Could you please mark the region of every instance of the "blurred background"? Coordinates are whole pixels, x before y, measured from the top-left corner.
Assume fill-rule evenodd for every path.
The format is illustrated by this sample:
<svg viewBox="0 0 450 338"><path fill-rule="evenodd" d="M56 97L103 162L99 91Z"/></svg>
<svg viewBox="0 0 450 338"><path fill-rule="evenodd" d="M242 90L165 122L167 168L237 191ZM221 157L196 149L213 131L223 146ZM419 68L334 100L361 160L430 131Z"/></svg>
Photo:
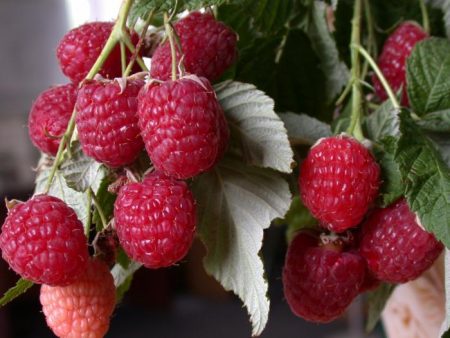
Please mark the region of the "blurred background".
<svg viewBox="0 0 450 338"><path fill-rule="evenodd" d="M28 138L27 118L33 99L48 86L67 82L58 67L55 55L56 45L68 29L93 20L114 20L121 0L0 0L0 75L0 198L27 199L32 194L34 175L33 169L39 157ZM243 338L250 337L250 326L246 312L237 298L226 292L212 279L204 273L201 261L204 251L201 243L195 243L188 257L179 267L154 271L142 269L136 274L131 290L116 310L107 338L129 337L188 338L225 337ZM283 296L281 281L281 271L286 247L283 227L272 227L266 234L263 254L270 287L271 310L269 323L262 337L267 338L321 337L328 338L357 338L366 337L363 330L364 310L363 302L360 298L352 305L347 316L329 325L314 325L297 318L291 313ZM35 286L32 290L4 308L0 310L0 338L40 338L53 337L44 320L38 299L39 289ZM4 262L0 260L0 290L1 294L15 283L17 276L9 270ZM2 224L6 212L1 202L0 219ZM382 338L382 333L374 333L369 337Z"/></svg>

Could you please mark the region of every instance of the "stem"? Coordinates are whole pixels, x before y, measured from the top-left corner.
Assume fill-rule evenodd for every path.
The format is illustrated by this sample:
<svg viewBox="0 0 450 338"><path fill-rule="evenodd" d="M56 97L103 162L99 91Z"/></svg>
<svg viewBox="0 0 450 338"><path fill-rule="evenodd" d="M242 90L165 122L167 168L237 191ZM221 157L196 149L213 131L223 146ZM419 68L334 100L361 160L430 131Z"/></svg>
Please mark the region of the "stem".
<svg viewBox="0 0 450 338"><path fill-rule="evenodd" d="M139 52L142 46L141 42L137 47L135 52L124 72L123 76L126 77L129 75L135 62L137 57L139 56ZM149 14L144 24L144 26L140 37L140 41L142 42L143 38L144 39L151 21L153 18L155 10L153 9Z"/></svg>
<svg viewBox="0 0 450 338"><path fill-rule="evenodd" d="M419 0L422 16L422 24L425 32L429 35L430 33L430 26L428 12L426 5L424 0Z"/></svg>
<svg viewBox="0 0 450 338"><path fill-rule="evenodd" d="M364 138L361 126L362 98L362 93L360 79L361 74L360 71L360 63L358 51L352 48L353 43L359 45L360 41L361 3L361 0L355 0L354 10L352 22L351 47L351 61L352 67L351 71L352 89L352 105L351 120L347 132L358 140L363 140Z"/></svg>
<svg viewBox="0 0 450 338"><path fill-rule="evenodd" d="M123 77L125 72L127 64L126 63L126 48L123 42L121 40L120 44L121 60L121 70Z"/></svg>
<svg viewBox="0 0 450 338"><path fill-rule="evenodd" d="M120 9L117 20L109 37L96 61L85 78L87 80L93 79L95 75L99 72L105 61L113 49L120 40L121 34L125 26L129 11L134 0L124 0ZM75 128L75 122L76 110L74 109L68 123L67 128L60 142L58 149L45 189L44 194L47 194L53 182L54 177L63 158L64 151L71 139ZM83 81L79 83L82 85Z"/></svg>
<svg viewBox="0 0 450 338"><path fill-rule="evenodd" d="M396 97L386 79L379 68L378 67L376 63L373 59L369 54L362 46L355 44L356 45L352 45L352 49L360 53L368 62L373 70L376 74L380 81L395 109L400 109L400 105Z"/></svg>
<svg viewBox="0 0 450 338"><path fill-rule="evenodd" d="M350 92L352 88L352 81L348 81L346 86L344 90L341 94L334 105L339 106L343 103L347 96Z"/></svg>
<svg viewBox="0 0 450 338"><path fill-rule="evenodd" d="M122 38L122 40L130 51L132 53L136 53L136 51L135 47L132 42L127 32L122 32L121 40ZM148 69L145 64L141 57L138 54L136 57L136 61L139 65L143 71L148 71Z"/></svg>
<svg viewBox="0 0 450 338"><path fill-rule="evenodd" d="M100 204L97 199L96 195L95 194L92 190L92 188L89 188L90 194L91 192L91 197L94 205L100 217L102 224L102 229L104 229L106 228L108 223L102 208Z"/></svg>
<svg viewBox="0 0 450 338"><path fill-rule="evenodd" d="M176 50L175 43L173 37L173 32L171 27L169 24L169 20L167 15L165 12L164 17L164 23L166 31L166 35L168 36L171 52L172 63L171 66L172 66L171 73L171 78L174 82L177 78L177 69Z"/></svg>

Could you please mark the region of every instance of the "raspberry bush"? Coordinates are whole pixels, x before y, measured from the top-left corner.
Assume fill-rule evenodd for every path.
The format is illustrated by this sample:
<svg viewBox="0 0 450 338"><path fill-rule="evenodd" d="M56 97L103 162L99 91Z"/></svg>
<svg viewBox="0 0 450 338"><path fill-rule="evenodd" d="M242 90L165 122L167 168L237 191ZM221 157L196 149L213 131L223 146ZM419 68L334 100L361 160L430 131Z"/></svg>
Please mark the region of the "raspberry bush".
<svg viewBox="0 0 450 338"><path fill-rule="evenodd" d="M206 247L204 270L241 299L249 314L254 337L262 333L268 321L270 305L261 249L265 230L274 222L285 228L288 247L281 278L286 302L295 316L321 324L342 317L354 299L361 295L367 300L367 329L373 329L394 286L420 277L450 245L450 41L450 9L439 1L338 0L334 2L282 0L263 2L252 0L123 0L116 21L87 23L66 33L56 50L55 63L67 77L67 83L43 91L31 105L28 127L31 141L41 152L34 193L27 201L7 201L8 214L0 231L2 257L21 278L0 300L2 307L37 283L41 285L41 307L50 329L59 337L104 337L115 307L129 289L132 276L139 268L166 269L183 263L196 236ZM448 331L449 317L441 331Z"/></svg>

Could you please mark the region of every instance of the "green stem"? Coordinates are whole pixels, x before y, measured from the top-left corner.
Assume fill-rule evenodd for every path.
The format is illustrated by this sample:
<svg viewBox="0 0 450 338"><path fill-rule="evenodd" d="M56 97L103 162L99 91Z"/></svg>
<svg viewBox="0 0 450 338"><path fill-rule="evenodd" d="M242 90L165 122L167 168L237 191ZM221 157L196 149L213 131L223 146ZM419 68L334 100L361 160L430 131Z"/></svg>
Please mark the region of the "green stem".
<svg viewBox="0 0 450 338"><path fill-rule="evenodd" d="M136 53L136 51L135 47L132 42L127 32L123 32L121 38L121 39L125 44L132 54ZM140 56L136 54L136 61L139 65L143 71L148 71L148 69L145 64L143 60Z"/></svg>
<svg viewBox="0 0 450 338"><path fill-rule="evenodd" d="M124 0L120 9L117 20L109 37L96 61L90 70L85 79L89 80L94 78L101 68L113 49L120 40L121 34L125 26L129 11L134 0ZM56 156L48 179L46 185L44 193L48 193L53 182L54 177L63 158L64 151L67 145L69 144L75 129L75 122L76 110L74 109L68 123L67 128L60 142ZM83 82L79 82L81 87Z"/></svg>
<svg viewBox="0 0 450 338"><path fill-rule="evenodd" d="M121 70L123 77L125 72L127 64L126 59L126 48L123 42L121 40L120 44L121 60Z"/></svg>
<svg viewBox="0 0 450 338"><path fill-rule="evenodd" d="M348 81L346 86L345 88L337 100L335 104L337 106L341 106L339 105L343 104L343 103L347 96L350 92L352 88L352 81Z"/></svg>
<svg viewBox="0 0 450 338"><path fill-rule="evenodd" d="M353 45L352 44L352 49L358 52L366 59L373 70L376 74L380 81L395 109L400 109L400 105L394 93L391 88L386 79L379 68L378 67L376 63L367 51L361 46L357 44Z"/></svg>
<svg viewBox="0 0 450 338"><path fill-rule="evenodd" d="M95 194L92 190L92 188L89 188L90 193L91 195L92 201L100 217L102 224L102 229L104 229L107 227L108 223L102 208L100 204L97 199L97 198Z"/></svg>
<svg viewBox="0 0 450 338"><path fill-rule="evenodd" d="M176 52L176 48L173 36L173 32L171 27L169 24L169 20L167 15L165 12L164 17L164 23L166 31L166 34L169 40L170 45L172 62L171 78L174 82L177 78L177 67Z"/></svg>
<svg viewBox="0 0 450 338"><path fill-rule="evenodd" d="M153 18L155 12L154 8L149 14L144 24L144 26L141 34L140 39L144 39L151 21ZM135 52L135 57L133 57L126 68L126 69L123 76L126 77L129 75L135 62L137 57L139 56L139 52L141 48L141 45L139 45Z"/></svg>
<svg viewBox="0 0 450 338"><path fill-rule="evenodd" d="M352 105L351 120L347 132L358 140L363 140L364 138L361 126L362 100L362 93L360 79L361 75L360 70L360 63L358 51L352 48L353 43L359 45L361 38L360 28L361 18L361 0L355 0L353 17L352 22L351 47L351 63L352 67L351 71L352 89Z"/></svg>
<svg viewBox="0 0 450 338"><path fill-rule="evenodd" d="M419 0L419 2L422 14L422 23L424 30L427 34L430 34L430 26L428 12L426 5L424 0Z"/></svg>

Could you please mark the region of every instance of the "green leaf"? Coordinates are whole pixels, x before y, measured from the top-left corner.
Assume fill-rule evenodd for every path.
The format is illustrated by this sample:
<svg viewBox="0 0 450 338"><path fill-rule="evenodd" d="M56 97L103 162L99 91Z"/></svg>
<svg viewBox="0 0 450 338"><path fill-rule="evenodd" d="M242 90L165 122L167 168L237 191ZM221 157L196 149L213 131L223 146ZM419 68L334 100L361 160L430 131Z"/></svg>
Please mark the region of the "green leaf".
<svg viewBox="0 0 450 338"><path fill-rule="evenodd" d="M386 101L364 120L368 138L374 141L379 142L387 136L399 136L400 133L399 126L400 123L398 115L399 111L394 108L390 100Z"/></svg>
<svg viewBox="0 0 450 338"><path fill-rule="evenodd" d="M113 213L114 207L114 203L116 199L117 195L113 194L108 191L108 188L111 182L109 177L105 176L102 180L96 193L96 197L99 204L101 205L103 213L107 220L111 219ZM94 209L92 221L98 226L102 224L100 216L98 212L97 208Z"/></svg>
<svg viewBox="0 0 450 338"><path fill-rule="evenodd" d="M437 133L428 133L427 136L430 137L436 147L441 155L442 158L449 168L450 166L450 141L449 137L445 134Z"/></svg>
<svg viewBox="0 0 450 338"><path fill-rule="evenodd" d="M205 245L208 253L204 260L204 265L207 272L215 277L223 286L226 290L230 290L237 294L244 303L249 313L253 328L253 335L259 335L263 330L268 320L269 302L267 295L268 285L264 277L263 263L259 254L262 244L263 230L269 227L272 220L278 217L283 217L290 205L291 196L287 182L271 170L249 166L234 158L224 158L215 169L193 180L193 190L198 204L198 234Z"/></svg>
<svg viewBox="0 0 450 338"><path fill-rule="evenodd" d="M429 38L418 43L414 48L411 55L407 60L407 85L408 95L411 106L417 115L422 115L439 110L449 109L450 107L450 78L450 43L447 39L435 38Z"/></svg>
<svg viewBox="0 0 450 338"><path fill-rule="evenodd" d="M446 109L444 110L438 111L427 114L417 121L417 124L424 130L433 132L446 133L450 133L450 109Z"/></svg>
<svg viewBox="0 0 450 338"><path fill-rule="evenodd" d="M313 6L312 17L312 22L309 28L309 34L311 41L313 47L320 60L320 66L324 74L326 74L325 89L324 98L327 103L331 103L342 90L349 80L349 70L343 61L341 61L336 45L335 41L328 29L328 25L326 19L326 3L315 1Z"/></svg>
<svg viewBox="0 0 450 338"><path fill-rule="evenodd" d="M245 160L250 164L262 167L272 168L282 172L289 173L292 171L291 166L293 162L293 152L290 146L286 129L282 121L274 111L274 101L253 85L237 82L225 81L215 86L217 97L227 117L232 134L239 139L240 147Z"/></svg>
<svg viewBox="0 0 450 338"><path fill-rule="evenodd" d="M16 285L11 288L7 291L6 292L0 300L0 308L4 306L18 297L24 293L34 285L32 282L22 278L17 281Z"/></svg>
<svg viewBox="0 0 450 338"><path fill-rule="evenodd" d="M380 165L381 169L382 185L380 190L381 196L382 207L387 207L405 194L405 185L403 181L399 166L395 159L395 155L397 147L397 138L386 136L380 143L382 151L380 153L379 148L375 147L374 153Z"/></svg>
<svg viewBox="0 0 450 338"><path fill-rule="evenodd" d="M65 201L67 205L74 209L80 221L86 226L88 223L88 218L90 205L86 193L79 192L69 187L64 178L58 170L54 177L53 183L49 191L49 195L57 197ZM35 195L36 194L44 193L46 184L48 180L51 169L51 164L52 164L47 156L43 155L38 166L38 173L36 179Z"/></svg>
<svg viewBox="0 0 450 338"><path fill-rule="evenodd" d="M60 168L60 172L64 177L68 186L73 189L80 192L84 192L97 181L101 181L105 174L101 169L103 164L97 162L84 154L78 141L72 142L71 151L71 156L69 157L67 153Z"/></svg>
<svg viewBox="0 0 450 338"><path fill-rule="evenodd" d="M116 287L116 302L118 303L122 300L125 293L127 292L131 285L132 279L134 274L142 265L142 264L132 261L131 260L126 269L121 264L117 263L114 266L111 271L111 273L114 279L114 283Z"/></svg>
<svg viewBox="0 0 450 338"><path fill-rule="evenodd" d="M321 138L328 137L332 135L331 129L330 125L327 124L308 115L304 114L297 114L289 112L285 113L280 113L278 114L281 119L284 123L287 129L289 140L294 144L303 144L312 145L317 142Z"/></svg>
<svg viewBox="0 0 450 338"><path fill-rule="evenodd" d="M377 289L368 293L368 316L366 326L366 332L371 332L375 327L380 318L382 312L385 306L387 301L392 293L396 285L386 283L382 283Z"/></svg>
<svg viewBox="0 0 450 338"><path fill-rule="evenodd" d="M406 185L406 197L411 210L416 213L425 229L434 233L436 237L448 247L450 247L450 172L449 168L443 161L440 155L431 142L422 132L419 127L415 124L407 112L404 111L400 113L400 126L401 136L398 142L395 159L399 166L402 178Z"/></svg>
<svg viewBox="0 0 450 338"><path fill-rule="evenodd" d="M404 194L404 183L401 176L399 167L395 159L395 155L397 147L397 140L400 134L399 124L400 126L399 111L393 107L392 103L389 100L384 102L381 106L365 119L364 126L368 137L375 142L373 149L374 154L380 164L382 180L381 193L382 206L387 206L392 203Z"/></svg>

